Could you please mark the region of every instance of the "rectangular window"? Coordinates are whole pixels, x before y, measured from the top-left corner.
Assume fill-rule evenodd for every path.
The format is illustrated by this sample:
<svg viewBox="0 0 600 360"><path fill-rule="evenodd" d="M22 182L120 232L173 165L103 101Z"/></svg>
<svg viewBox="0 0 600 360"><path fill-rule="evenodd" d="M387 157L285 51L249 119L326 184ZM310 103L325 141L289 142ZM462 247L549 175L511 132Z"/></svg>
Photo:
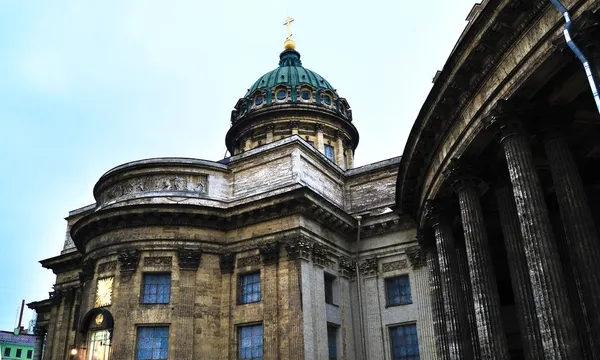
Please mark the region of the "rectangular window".
<svg viewBox="0 0 600 360"><path fill-rule="evenodd" d="M310 145L314 147L314 141L311 141L307 140L307 141Z"/></svg>
<svg viewBox="0 0 600 360"><path fill-rule="evenodd" d="M336 360L338 359L337 350L337 336L338 326L328 325L327 327L328 347L329 359L332 360Z"/></svg>
<svg viewBox="0 0 600 360"><path fill-rule="evenodd" d="M16 353L15 357L20 358L22 355L22 349L16 349Z"/></svg>
<svg viewBox="0 0 600 360"><path fill-rule="evenodd" d="M247 274L240 276L240 303L243 304L251 303L260 301L260 272L255 272L257 273Z"/></svg>
<svg viewBox="0 0 600 360"><path fill-rule="evenodd" d="M170 301L171 274L144 274L143 281L143 292L142 303L147 304L168 304Z"/></svg>
<svg viewBox="0 0 600 360"><path fill-rule="evenodd" d="M390 327L390 333L392 349L392 360L420 360L416 324L409 324L400 326Z"/></svg>
<svg viewBox="0 0 600 360"><path fill-rule="evenodd" d="M244 326L239 328L239 355L238 359L243 360L263 360L263 327L261 323L260 325Z"/></svg>
<svg viewBox="0 0 600 360"><path fill-rule="evenodd" d="M333 146L325 144L324 147L325 155L329 160L334 161L334 150Z"/></svg>
<svg viewBox="0 0 600 360"><path fill-rule="evenodd" d="M169 327L138 327L137 351L136 349L137 356L137 360L163 360L168 359L168 347Z"/></svg>
<svg viewBox="0 0 600 360"><path fill-rule="evenodd" d="M335 277L329 274L325 273L324 276L325 298L325 302L328 304L334 304L334 287Z"/></svg>
<svg viewBox="0 0 600 360"><path fill-rule="evenodd" d="M390 278L385 280L385 284L387 301L387 306L392 306L410 304L412 303L412 299L411 295L410 284L408 275L403 275L398 277Z"/></svg>
<svg viewBox="0 0 600 360"><path fill-rule="evenodd" d="M11 350L11 348L9 347L5 347L4 351L4 355L2 355L6 357L10 356Z"/></svg>
<svg viewBox="0 0 600 360"><path fill-rule="evenodd" d="M27 359L31 359L33 354L33 350L27 350Z"/></svg>

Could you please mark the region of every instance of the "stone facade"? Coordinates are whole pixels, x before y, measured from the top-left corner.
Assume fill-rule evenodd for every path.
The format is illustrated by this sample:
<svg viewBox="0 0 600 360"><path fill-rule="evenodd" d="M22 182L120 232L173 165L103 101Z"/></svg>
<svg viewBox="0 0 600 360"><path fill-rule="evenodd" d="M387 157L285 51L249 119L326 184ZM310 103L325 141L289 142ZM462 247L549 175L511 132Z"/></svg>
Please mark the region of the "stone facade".
<svg viewBox="0 0 600 360"><path fill-rule="evenodd" d="M154 159L125 164L106 173L93 189L98 204L72 212L73 219L67 217L70 239L61 255L41 262L57 274L54 294L47 300L29 305L38 309L40 329L46 330L45 359L63 359L74 346L78 351L77 358L88 359L91 327L88 316L104 308L112 317L110 359L133 359L136 355L137 330L143 326L164 325L169 327L169 359L235 359L239 351L239 327L249 324L263 324L264 359L328 359L328 326L337 328L337 349L339 358L360 359L366 354L372 358L391 358L389 326L431 321L426 287L412 284L427 282L427 272L412 267L405 250L416 245L414 224L389 210L394 203L394 187L400 158L396 158L344 171L298 136L291 136L229 158L227 164L183 159ZM145 304L143 300L144 274L170 274L170 298L168 304ZM413 304L386 307L385 278L408 274L411 284ZM240 304L241 276L260 272L260 302ZM103 279L113 279L110 305L98 306L96 298ZM330 305L325 298L325 276L333 279L333 300ZM357 274L356 241L359 213L362 219ZM424 344L431 341L423 331L418 340ZM422 347L422 359L434 358ZM362 321L357 317L362 308Z"/></svg>

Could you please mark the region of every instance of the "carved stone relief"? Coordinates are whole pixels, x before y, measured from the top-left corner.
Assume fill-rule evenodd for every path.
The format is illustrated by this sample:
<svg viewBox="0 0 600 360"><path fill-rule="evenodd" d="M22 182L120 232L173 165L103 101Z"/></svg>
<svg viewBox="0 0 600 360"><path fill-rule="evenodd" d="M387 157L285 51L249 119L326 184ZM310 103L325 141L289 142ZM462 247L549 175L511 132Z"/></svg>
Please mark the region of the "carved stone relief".
<svg viewBox="0 0 600 360"><path fill-rule="evenodd" d="M377 274L377 259L375 258L368 258L370 259L365 259L359 262L359 270L362 275L368 276L372 276Z"/></svg>
<svg viewBox="0 0 600 360"><path fill-rule="evenodd" d="M172 265L172 257L148 257L144 258L144 266L157 267L169 267L169 269Z"/></svg>
<svg viewBox="0 0 600 360"><path fill-rule="evenodd" d="M258 249L262 257L263 263L266 265L270 265L278 263L279 257L280 243L276 241L277 242L268 243L263 245Z"/></svg>
<svg viewBox="0 0 600 360"><path fill-rule="evenodd" d="M102 273L111 271L115 271L117 266L117 261L108 261L110 262L105 262L98 265L98 273Z"/></svg>
<svg viewBox="0 0 600 360"><path fill-rule="evenodd" d="M150 175L143 177L128 179L109 186L103 190L99 198L99 202L103 204L112 200L125 196L130 196L146 192L156 192L167 191L171 192L178 191L193 193L202 195L207 193L208 179L207 175L180 175L176 174L170 175Z"/></svg>
<svg viewBox="0 0 600 360"><path fill-rule="evenodd" d="M180 269L185 270L197 270L200 264L201 254L201 249L186 249L182 248L177 251Z"/></svg>
<svg viewBox="0 0 600 360"><path fill-rule="evenodd" d="M260 265L261 263L261 256L259 255L254 255L247 257L241 258L237 260L237 267L239 268L249 266L253 266Z"/></svg>
<svg viewBox="0 0 600 360"><path fill-rule="evenodd" d="M231 274L233 271L235 263L235 254L233 253L225 253L220 255L220 264L221 272L224 274Z"/></svg>
<svg viewBox="0 0 600 360"><path fill-rule="evenodd" d="M118 256L118 260L120 264L120 272L134 272L137 268L139 262L140 256L140 252L137 250L125 250L119 252Z"/></svg>
<svg viewBox="0 0 600 360"><path fill-rule="evenodd" d="M399 261L395 261L384 263L382 265L382 272L387 272L404 269L408 267L408 263L407 260L397 260Z"/></svg>

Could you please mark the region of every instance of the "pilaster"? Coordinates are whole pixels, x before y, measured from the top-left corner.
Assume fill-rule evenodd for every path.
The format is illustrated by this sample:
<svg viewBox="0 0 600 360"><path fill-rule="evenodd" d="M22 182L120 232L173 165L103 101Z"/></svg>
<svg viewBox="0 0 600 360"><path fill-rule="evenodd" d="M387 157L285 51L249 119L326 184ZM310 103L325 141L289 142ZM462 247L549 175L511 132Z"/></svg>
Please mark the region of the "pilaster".
<svg viewBox="0 0 600 360"><path fill-rule="evenodd" d="M438 259L438 254L434 244L433 246L426 248L426 255L429 272L430 283L429 283L433 321L437 359L446 360L450 359L449 353L448 334L446 331L446 314L444 308L444 304L443 291L441 281L441 276Z"/></svg>

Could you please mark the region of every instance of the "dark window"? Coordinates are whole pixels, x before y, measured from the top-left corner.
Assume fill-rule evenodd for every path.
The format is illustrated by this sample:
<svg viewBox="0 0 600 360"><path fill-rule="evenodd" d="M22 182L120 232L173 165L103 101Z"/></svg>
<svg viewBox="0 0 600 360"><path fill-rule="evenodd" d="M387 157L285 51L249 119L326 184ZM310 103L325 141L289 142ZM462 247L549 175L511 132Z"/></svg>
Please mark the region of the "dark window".
<svg viewBox="0 0 600 360"><path fill-rule="evenodd" d="M27 350L27 354L26 358L29 359L31 359L33 354L33 350Z"/></svg>
<svg viewBox="0 0 600 360"><path fill-rule="evenodd" d="M334 287L335 277L331 275L327 274L324 275L325 295L325 302L328 304L334 304Z"/></svg>
<svg viewBox="0 0 600 360"><path fill-rule="evenodd" d="M310 145L314 147L315 145L314 146L314 141L307 141Z"/></svg>
<svg viewBox="0 0 600 360"><path fill-rule="evenodd" d="M408 325L390 327L390 333L392 348L392 360L420 360L416 324L410 324Z"/></svg>
<svg viewBox="0 0 600 360"><path fill-rule="evenodd" d="M4 351L4 355L2 355L7 357L10 356L11 350L11 348L9 347L5 347Z"/></svg>
<svg viewBox="0 0 600 360"><path fill-rule="evenodd" d="M286 98L287 94L288 93L284 90L281 90L277 92L276 96L278 100L282 100Z"/></svg>
<svg viewBox="0 0 600 360"><path fill-rule="evenodd" d="M260 325L244 326L239 328L239 355L238 359L243 360L263 360L263 328L261 323Z"/></svg>
<svg viewBox="0 0 600 360"><path fill-rule="evenodd" d="M250 274L242 275L240 278L240 303L244 304L256 302L260 301L260 272Z"/></svg>
<svg viewBox="0 0 600 360"><path fill-rule="evenodd" d="M255 105L261 105L263 101L263 97L259 95L259 96L256 97L255 101Z"/></svg>
<svg viewBox="0 0 600 360"><path fill-rule="evenodd" d="M324 103L328 105L332 104L331 103L331 97L328 95L324 95L323 98Z"/></svg>
<svg viewBox="0 0 600 360"><path fill-rule="evenodd" d="M410 284L408 275L397 276L399 277L390 278L385 280L387 300L387 306L392 306L410 304L412 303L412 299L411 295Z"/></svg>
<svg viewBox="0 0 600 360"><path fill-rule="evenodd" d="M333 146L329 145L325 144L327 145L324 145L325 155L329 160L334 161L334 150Z"/></svg>
<svg viewBox="0 0 600 360"><path fill-rule="evenodd" d="M170 299L171 274L144 274L143 282L144 280L143 295L142 302L145 304L169 304Z"/></svg>
<svg viewBox="0 0 600 360"><path fill-rule="evenodd" d="M302 91L301 93L301 97L305 100L309 100L311 97L311 95L309 91Z"/></svg>
<svg viewBox="0 0 600 360"><path fill-rule="evenodd" d="M16 349L16 353L15 357L16 357L20 358L22 354L22 349Z"/></svg>
<svg viewBox="0 0 600 360"><path fill-rule="evenodd" d="M335 326L329 325L327 326L328 348L329 358L330 360L334 360L338 359L337 354L337 332L338 328Z"/></svg>
<svg viewBox="0 0 600 360"><path fill-rule="evenodd" d="M169 327L138 327L137 352L137 360L163 360L168 359L168 347Z"/></svg>

